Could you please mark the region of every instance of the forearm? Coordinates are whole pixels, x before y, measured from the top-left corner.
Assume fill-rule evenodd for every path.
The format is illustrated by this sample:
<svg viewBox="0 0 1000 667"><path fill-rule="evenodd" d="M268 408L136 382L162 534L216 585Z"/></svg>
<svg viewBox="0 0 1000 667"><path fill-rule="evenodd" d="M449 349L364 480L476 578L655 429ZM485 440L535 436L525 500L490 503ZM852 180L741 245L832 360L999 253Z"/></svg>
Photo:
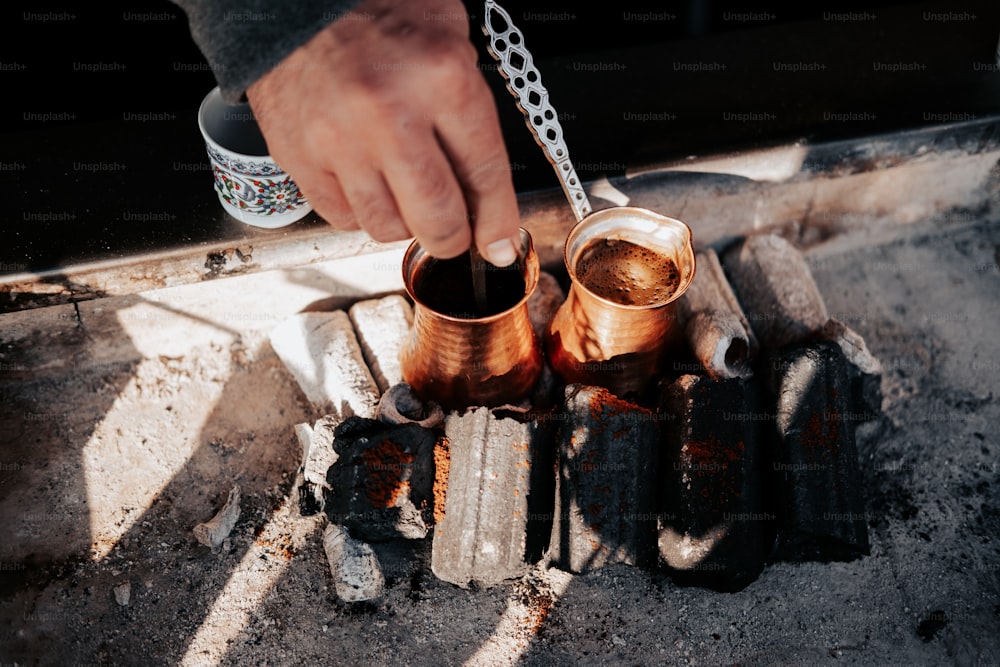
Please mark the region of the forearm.
<svg viewBox="0 0 1000 667"><path fill-rule="evenodd" d="M271 70L293 51L313 37L327 25L341 17L357 4L360 0L310 0L285 4L271 0L171 0L187 14L192 37L209 64L226 100L231 103L245 101L246 90L252 83Z"/></svg>

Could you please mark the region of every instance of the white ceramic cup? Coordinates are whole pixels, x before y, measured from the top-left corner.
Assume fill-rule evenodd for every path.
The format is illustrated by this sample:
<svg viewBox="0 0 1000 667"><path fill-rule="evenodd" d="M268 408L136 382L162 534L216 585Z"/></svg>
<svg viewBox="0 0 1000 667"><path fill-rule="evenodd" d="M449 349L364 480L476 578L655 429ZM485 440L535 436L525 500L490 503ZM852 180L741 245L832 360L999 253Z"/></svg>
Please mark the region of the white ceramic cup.
<svg viewBox="0 0 1000 667"><path fill-rule="evenodd" d="M313 209L295 183L270 156L265 142L249 104L230 105L223 100L220 89L216 86L204 99L198 111L198 122L212 167L216 191L225 211L248 225L270 229L287 226L307 215Z"/></svg>

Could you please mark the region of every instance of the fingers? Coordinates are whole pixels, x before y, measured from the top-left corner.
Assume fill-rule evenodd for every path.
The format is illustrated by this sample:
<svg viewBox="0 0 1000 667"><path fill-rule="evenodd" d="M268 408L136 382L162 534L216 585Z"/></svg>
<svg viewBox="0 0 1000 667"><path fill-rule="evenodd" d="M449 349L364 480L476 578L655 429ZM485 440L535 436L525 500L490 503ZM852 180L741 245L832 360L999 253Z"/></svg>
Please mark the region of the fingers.
<svg viewBox="0 0 1000 667"><path fill-rule="evenodd" d="M304 172L305 182L296 181L317 215L333 227L342 231L356 230L360 228L351 206L343 192L339 181L335 175L329 172L321 170Z"/></svg>
<svg viewBox="0 0 1000 667"><path fill-rule="evenodd" d="M343 126L352 125L352 132L338 132L335 150L328 152L326 158L338 176L346 196L359 222L376 240L385 241L415 237L430 255L442 258L454 257L467 250L472 240L470 217L463 187L449 158L436 134L434 113L449 96L440 94L445 88L436 90L437 96L423 92L424 84L414 85L408 76L404 82L392 76L370 78L342 103L340 116L335 119Z"/></svg>
<svg viewBox="0 0 1000 667"><path fill-rule="evenodd" d="M382 243L388 243L405 239L412 236L402 218L392 193L382 175L376 171L356 166L353 170L342 170L343 177L339 179L352 212L353 220L375 240Z"/></svg>
<svg viewBox="0 0 1000 667"><path fill-rule="evenodd" d="M429 254L442 258L456 256L467 249L471 238L466 207L461 189L428 121L413 117L409 111L383 104L363 104L356 117L365 119L349 139L343 135L340 142L330 142L337 147L326 156L359 225L376 240L384 243L416 237Z"/></svg>
<svg viewBox="0 0 1000 667"><path fill-rule="evenodd" d="M520 243L520 216L508 158L491 92L480 76L470 79L463 104L456 113L440 115L437 124L438 136L464 192L465 198L474 227L475 243L486 259L497 266L506 266L515 261Z"/></svg>
<svg viewBox="0 0 1000 667"><path fill-rule="evenodd" d="M385 175L406 226L430 255L442 258L454 257L467 250L472 240L469 215L463 191L453 168L437 139L430 124L421 120L422 128L390 148L390 156L383 165Z"/></svg>

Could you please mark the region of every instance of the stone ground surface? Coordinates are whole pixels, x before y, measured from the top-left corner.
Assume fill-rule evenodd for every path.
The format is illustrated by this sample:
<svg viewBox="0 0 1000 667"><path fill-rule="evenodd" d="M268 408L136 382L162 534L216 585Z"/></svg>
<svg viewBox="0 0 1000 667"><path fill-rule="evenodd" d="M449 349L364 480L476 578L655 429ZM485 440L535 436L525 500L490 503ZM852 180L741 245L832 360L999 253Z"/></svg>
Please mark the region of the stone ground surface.
<svg viewBox="0 0 1000 667"><path fill-rule="evenodd" d="M266 274L244 284L263 291L244 303L216 284L213 306L185 309L151 294L37 311L30 318L3 316L0 325L0 664L86 665L579 665L1000 665L1000 484L997 477L1000 413L1000 226L966 216L839 238L808 248L807 257L831 313L859 331L884 365L884 416L859 447L871 537L871 556L846 564L773 564L739 594L679 587L656 573L616 564L580 577L549 569L487 590L463 590L436 579L429 569L429 540L383 552L388 587L384 601L351 607L337 601L322 547L322 517L298 517L292 485L300 454L292 426L317 418L267 342L267 330L281 320L268 298ZM217 554L196 541L190 529L215 514L236 482L242 489L242 512L228 544ZM324 276L303 272L286 278L319 299Z"/></svg>

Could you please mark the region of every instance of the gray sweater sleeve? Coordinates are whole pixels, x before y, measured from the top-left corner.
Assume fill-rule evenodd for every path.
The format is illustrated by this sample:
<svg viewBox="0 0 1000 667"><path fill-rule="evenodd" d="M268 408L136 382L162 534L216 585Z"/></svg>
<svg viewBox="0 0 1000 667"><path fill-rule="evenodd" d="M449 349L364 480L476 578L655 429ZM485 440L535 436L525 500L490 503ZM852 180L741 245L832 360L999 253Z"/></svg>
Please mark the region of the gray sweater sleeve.
<svg viewBox="0 0 1000 667"><path fill-rule="evenodd" d="M192 38L208 62L227 102L234 103L245 101L246 89L298 47L357 4L361 0L304 0L285 3L273 0L171 0L186 13Z"/></svg>

